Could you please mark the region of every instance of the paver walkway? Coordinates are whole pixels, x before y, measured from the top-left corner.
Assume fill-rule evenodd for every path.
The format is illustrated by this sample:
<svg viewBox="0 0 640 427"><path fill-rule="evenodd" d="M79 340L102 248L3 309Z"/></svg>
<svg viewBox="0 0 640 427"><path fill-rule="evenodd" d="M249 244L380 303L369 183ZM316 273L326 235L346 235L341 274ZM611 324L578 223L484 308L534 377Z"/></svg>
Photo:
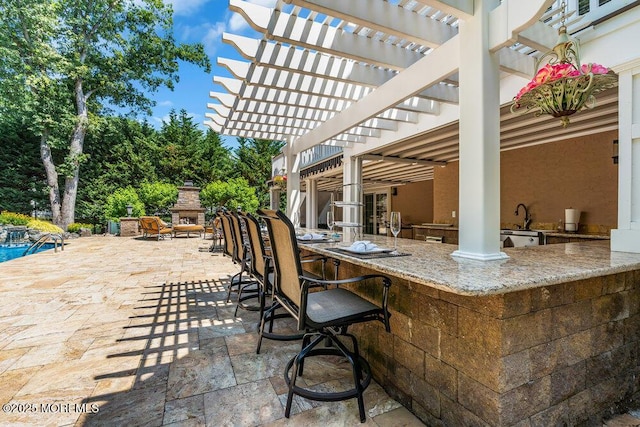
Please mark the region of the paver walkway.
<svg viewBox="0 0 640 427"><path fill-rule="evenodd" d="M299 343L264 342L260 356L255 354L257 313L240 310L238 318L233 317L235 305L226 303L225 280L238 268L220 254L205 251L212 241L186 237L158 241L106 236L72 239L63 252L48 251L0 264L0 403L4 404L0 425L59 426L86 425L119 426L201 425L218 426L294 425L331 426L359 425L357 402L313 402L296 398L291 419L285 419L283 402L286 395L283 372L286 361L296 353ZM367 426L413 426L423 424L373 382L366 391ZM344 367L327 362L327 366L309 362L305 368L305 382L310 385L327 381L328 372L336 372L324 386L331 387L343 381Z"/></svg>

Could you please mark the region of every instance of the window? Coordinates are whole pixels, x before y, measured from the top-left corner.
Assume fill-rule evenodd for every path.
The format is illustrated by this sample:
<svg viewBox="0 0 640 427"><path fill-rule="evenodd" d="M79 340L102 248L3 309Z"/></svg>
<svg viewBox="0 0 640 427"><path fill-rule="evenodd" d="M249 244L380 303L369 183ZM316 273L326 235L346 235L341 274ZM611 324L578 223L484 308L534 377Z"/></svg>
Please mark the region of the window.
<svg viewBox="0 0 640 427"><path fill-rule="evenodd" d="M599 0L599 6L601 6L611 1L612 0Z"/></svg>
<svg viewBox="0 0 640 427"><path fill-rule="evenodd" d="M583 15L589 12L590 10L590 0L579 0L578 3L578 11L579 15ZM599 0L602 4L603 1L606 2L610 0Z"/></svg>

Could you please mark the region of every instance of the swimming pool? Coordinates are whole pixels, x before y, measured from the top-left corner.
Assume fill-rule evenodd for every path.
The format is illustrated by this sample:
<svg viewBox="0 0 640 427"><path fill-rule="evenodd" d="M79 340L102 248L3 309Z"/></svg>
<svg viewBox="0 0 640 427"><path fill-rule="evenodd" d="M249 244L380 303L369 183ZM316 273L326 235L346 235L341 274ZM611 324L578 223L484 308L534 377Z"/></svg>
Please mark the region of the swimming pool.
<svg viewBox="0 0 640 427"><path fill-rule="evenodd" d="M30 244L26 243L24 244L0 245L0 262L2 262L22 257L25 251L29 248ZM45 250L54 249L54 243L48 243L41 246L36 252L40 252Z"/></svg>

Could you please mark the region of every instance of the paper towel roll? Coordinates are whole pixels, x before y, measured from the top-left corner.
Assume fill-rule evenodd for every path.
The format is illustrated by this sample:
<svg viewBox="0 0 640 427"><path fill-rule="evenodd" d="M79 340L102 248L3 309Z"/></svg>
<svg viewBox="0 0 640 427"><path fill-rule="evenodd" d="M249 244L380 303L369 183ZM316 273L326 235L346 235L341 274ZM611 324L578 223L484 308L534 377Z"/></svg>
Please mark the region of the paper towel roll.
<svg viewBox="0 0 640 427"><path fill-rule="evenodd" d="M581 211L574 209L565 209L565 231L570 231L574 232L578 230L578 226L581 213Z"/></svg>

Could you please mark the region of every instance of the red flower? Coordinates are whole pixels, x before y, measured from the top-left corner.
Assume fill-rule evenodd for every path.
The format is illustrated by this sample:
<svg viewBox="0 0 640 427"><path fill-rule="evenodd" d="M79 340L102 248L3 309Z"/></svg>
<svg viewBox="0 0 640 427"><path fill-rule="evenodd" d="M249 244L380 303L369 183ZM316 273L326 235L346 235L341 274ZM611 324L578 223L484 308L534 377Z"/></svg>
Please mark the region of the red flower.
<svg viewBox="0 0 640 427"><path fill-rule="evenodd" d="M602 65L594 63L589 63L591 64L584 64L581 66L581 70L583 74L587 74L590 72L594 74L607 74L610 70L606 67Z"/></svg>
<svg viewBox="0 0 640 427"><path fill-rule="evenodd" d="M520 99L524 94L541 85L558 80L562 78L580 76L581 74L572 63L559 63L557 64L547 64L538 70L538 71L534 77L526 86L521 89L515 97L516 101ZM598 66L604 68L606 67Z"/></svg>

